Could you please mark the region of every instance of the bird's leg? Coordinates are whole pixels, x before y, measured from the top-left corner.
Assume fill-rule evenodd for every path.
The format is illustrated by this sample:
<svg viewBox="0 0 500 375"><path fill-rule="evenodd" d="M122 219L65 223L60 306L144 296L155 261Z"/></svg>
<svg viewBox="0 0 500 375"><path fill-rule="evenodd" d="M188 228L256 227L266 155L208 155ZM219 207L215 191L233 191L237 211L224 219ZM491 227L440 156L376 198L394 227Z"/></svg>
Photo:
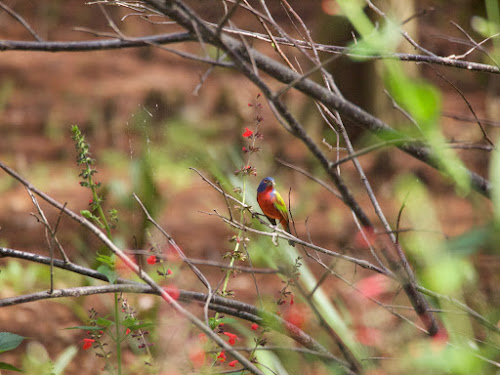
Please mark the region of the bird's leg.
<svg viewBox="0 0 500 375"><path fill-rule="evenodd" d="M277 233L273 233L272 238L273 245L274 244L277 248L278 244L278 237Z"/></svg>

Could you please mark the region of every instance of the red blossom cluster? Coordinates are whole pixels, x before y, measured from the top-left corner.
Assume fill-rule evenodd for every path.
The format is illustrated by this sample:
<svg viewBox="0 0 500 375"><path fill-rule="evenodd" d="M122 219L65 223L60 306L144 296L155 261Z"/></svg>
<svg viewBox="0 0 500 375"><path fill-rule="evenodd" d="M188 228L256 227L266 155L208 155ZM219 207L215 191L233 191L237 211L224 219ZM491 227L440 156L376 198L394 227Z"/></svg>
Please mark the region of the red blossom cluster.
<svg viewBox="0 0 500 375"><path fill-rule="evenodd" d="M86 350L92 347L92 344L96 341L93 339L86 338L82 340L83 344L82 347L85 351Z"/></svg>
<svg viewBox="0 0 500 375"><path fill-rule="evenodd" d="M223 332L223 334L229 337L229 341L228 341L230 345L234 345L236 342L236 340L241 340L236 336L238 335L227 332Z"/></svg>
<svg viewBox="0 0 500 375"><path fill-rule="evenodd" d="M221 362L225 362L227 358L226 357L225 351L223 351L217 356L217 360Z"/></svg>
<svg viewBox="0 0 500 375"><path fill-rule="evenodd" d="M247 127L246 126L245 131L242 135L244 137L249 137L253 135L253 131L251 130Z"/></svg>
<svg viewBox="0 0 500 375"><path fill-rule="evenodd" d="M174 285L170 285L169 287L164 287L163 289L172 299L177 300L178 300L180 295L180 291L178 287Z"/></svg>
<svg viewBox="0 0 500 375"><path fill-rule="evenodd" d="M150 265L154 265L158 260L156 256L154 255L152 255L148 257L147 262Z"/></svg>

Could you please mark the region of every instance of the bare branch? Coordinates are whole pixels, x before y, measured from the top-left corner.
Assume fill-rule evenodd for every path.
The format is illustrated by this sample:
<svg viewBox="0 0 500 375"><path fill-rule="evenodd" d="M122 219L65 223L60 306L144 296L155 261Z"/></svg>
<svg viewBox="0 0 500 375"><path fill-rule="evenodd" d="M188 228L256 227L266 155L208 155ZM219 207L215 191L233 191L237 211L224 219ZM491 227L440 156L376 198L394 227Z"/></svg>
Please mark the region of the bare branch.
<svg viewBox="0 0 500 375"><path fill-rule="evenodd" d="M20 15L5 4L1 1L0 2L0 8L1 8L20 23L38 42L43 42L43 39L34 31L26 20Z"/></svg>
<svg viewBox="0 0 500 375"><path fill-rule="evenodd" d="M438 71L431 65L427 65L434 71L434 73L442 79L447 83L454 88L455 91L459 94L466 104L477 123L483 135L484 140L491 146L495 146L487 134L485 129L484 129L483 125L477 116L470 102L469 101L459 88L443 75Z"/></svg>
<svg viewBox="0 0 500 375"><path fill-rule="evenodd" d="M231 346L214 333L211 329L193 314L184 308L166 291L160 286L146 273L137 265L121 250L98 228L88 220L70 210L46 194L38 190L30 183L16 172L5 165L4 163L0 162L0 168L50 204L62 211L72 219L85 227L93 234L119 258L123 261L123 263L154 289L168 303L179 313L190 321L201 330L213 341L222 348L230 353L244 366L250 371L255 374L264 375L258 368L245 357L233 350Z"/></svg>

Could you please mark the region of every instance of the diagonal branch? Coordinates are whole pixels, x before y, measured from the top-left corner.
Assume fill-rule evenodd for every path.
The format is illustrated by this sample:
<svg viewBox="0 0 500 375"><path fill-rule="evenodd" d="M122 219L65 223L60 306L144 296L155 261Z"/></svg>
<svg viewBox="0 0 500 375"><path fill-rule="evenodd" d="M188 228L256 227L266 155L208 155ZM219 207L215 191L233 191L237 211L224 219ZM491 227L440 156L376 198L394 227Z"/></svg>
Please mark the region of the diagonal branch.
<svg viewBox="0 0 500 375"><path fill-rule="evenodd" d="M183 307L166 291L160 286L107 237L102 231L88 220L69 209L58 202L48 195L34 187L32 184L2 162L0 162L0 168L47 202L86 228L94 235L118 257L129 268L148 284L175 310L190 321L220 347L230 353L244 366L252 373L260 375L264 375L262 371L259 369L245 357L233 350L231 346L214 333L206 324L189 311Z"/></svg>
<svg viewBox="0 0 500 375"><path fill-rule="evenodd" d="M272 329L291 338L306 348L314 351L320 354L320 358L327 363L339 365L350 374L355 374L347 368L347 364L330 353L319 343L306 333L292 323L284 320L276 315L257 308L252 305L232 299L226 299L222 297L213 297L209 305L210 309L237 317L242 319L251 321ZM78 297L98 294L117 293L161 294L150 285L139 283L130 282L123 284L114 284L95 286L88 286L60 289L55 289L51 295L44 291L29 294L0 299L0 308L15 305L49 299L68 297ZM197 301L204 304L209 295L202 293L184 290L179 290L179 300L185 302ZM238 349L231 347L233 356Z"/></svg>
<svg viewBox="0 0 500 375"><path fill-rule="evenodd" d="M43 39L36 33L25 19L20 15L1 1L0 2L0 7L12 17L18 21L38 42L43 42Z"/></svg>
<svg viewBox="0 0 500 375"><path fill-rule="evenodd" d="M298 91L323 104L332 111L337 111L376 135L383 135L387 138L405 139L409 140L398 147L406 153L440 171L440 166L431 150L424 144L414 141L393 129L380 119L370 114L359 107L331 92L326 88L309 79L300 79L301 75L259 52L230 37L224 35L217 37L212 27L208 25L183 3L176 0L170 0L165 2L158 0L145 0L145 2L176 21L182 26L194 33L192 24L196 19L198 36L203 37L205 42L223 49L233 60L237 64L236 68L244 74L262 90L267 88L256 74L248 66L254 64L260 69L278 81L287 84L297 81L295 87ZM464 167L473 188L483 195L489 197L491 190L491 185L488 180ZM272 99L272 93L267 89L264 93L268 99ZM358 215L364 226L370 223L365 221ZM294 135L298 136L301 134L294 131ZM278 103L273 101L274 106Z"/></svg>

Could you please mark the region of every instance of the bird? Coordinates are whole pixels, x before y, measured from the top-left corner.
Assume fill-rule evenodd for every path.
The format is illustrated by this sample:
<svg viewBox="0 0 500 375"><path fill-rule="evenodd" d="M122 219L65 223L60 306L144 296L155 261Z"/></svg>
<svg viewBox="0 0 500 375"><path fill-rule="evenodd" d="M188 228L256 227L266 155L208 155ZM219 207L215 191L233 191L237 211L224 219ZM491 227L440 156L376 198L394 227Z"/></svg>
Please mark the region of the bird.
<svg viewBox="0 0 500 375"><path fill-rule="evenodd" d="M274 178L270 177L266 177L260 183L257 190L257 201L262 211L269 221L274 225L276 225L276 220L278 220L286 231L291 234L290 230L288 210L280 194L276 191ZM289 239L289 244L294 247L296 243Z"/></svg>

